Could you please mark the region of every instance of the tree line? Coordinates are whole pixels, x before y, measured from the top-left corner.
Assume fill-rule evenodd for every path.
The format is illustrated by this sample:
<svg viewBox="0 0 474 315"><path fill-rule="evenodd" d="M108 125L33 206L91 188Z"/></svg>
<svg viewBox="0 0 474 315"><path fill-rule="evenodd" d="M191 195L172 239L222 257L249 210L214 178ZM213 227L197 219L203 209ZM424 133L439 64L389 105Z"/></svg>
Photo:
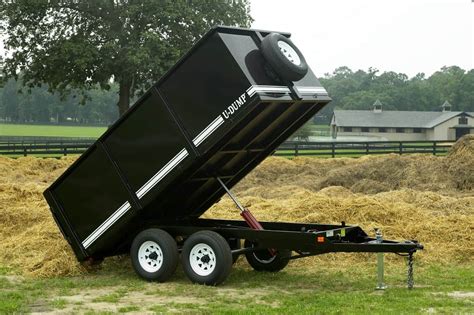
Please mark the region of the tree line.
<svg viewBox="0 0 474 315"><path fill-rule="evenodd" d="M376 68L370 68L366 71L362 70L354 71L345 66L337 68L332 74L327 74L320 80L322 85L327 89L333 100L315 119L320 123L326 123L330 120L333 109L362 110L371 109L374 102L378 99L382 102L384 110L432 111L439 111L443 102L448 101L452 106L452 110L474 112L474 70L465 70L457 66L443 67L428 77L424 73L420 73L411 78L405 74L391 71L380 73Z"/></svg>
<svg viewBox="0 0 474 315"><path fill-rule="evenodd" d="M327 89L333 100L315 119L317 123L328 124L334 109L348 109L367 110L372 109L372 105L378 98L382 103L385 110L402 110L439 111L441 106L446 100L452 104L452 110L474 112L474 70L467 71L455 66L442 68L427 78L423 73L410 78L405 74L388 71L382 73L371 67L367 71L361 70L353 71L347 67L339 67L333 73L325 75L321 80L322 85ZM119 86L115 83L110 84L110 89L105 90L98 87L82 91L78 90L63 96L57 92L50 92L46 84L28 89L22 88L22 84L14 79L9 79L0 90L0 121L16 123L68 123L109 125L118 118L117 106Z"/></svg>
<svg viewBox="0 0 474 315"><path fill-rule="evenodd" d="M229 1L167 1L145 0L130 1L80 0L43 1L17 0L0 2L0 31L4 36L5 57L2 67L3 76L9 79L1 92L0 119L12 122L68 122L109 124L126 111L132 101L142 94L154 82L207 31L214 25L224 25L250 27L252 20L249 0ZM467 71L456 66L444 67L429 77L422 73L410 78L405 74L391 71L381 73L375 68L354 71L347 67L340 67L320 80L334 101L317 116L318 123L327 123L330 119L334 108L351 109L369 109L378 98L388 110L437 110L446 99L453 105L453 110L474 111L474 70ZM20 81L30 93L17 93Z"/></svg>
<svg viewBox="0 0 474 315"><path fill-rule="evenodd" d="M47 85L43 85L27 89L22 88L22 84L14 79L9 79L0 90L0 121L14 123L48 123L95 125L109 125L115 121L118 117L117 104L118 92L118 88L117 84L111 84L110 90L103 90L99 88L91 89L84 91L73 91L65 96L58 93L53 93L49 91Z"/></svg>

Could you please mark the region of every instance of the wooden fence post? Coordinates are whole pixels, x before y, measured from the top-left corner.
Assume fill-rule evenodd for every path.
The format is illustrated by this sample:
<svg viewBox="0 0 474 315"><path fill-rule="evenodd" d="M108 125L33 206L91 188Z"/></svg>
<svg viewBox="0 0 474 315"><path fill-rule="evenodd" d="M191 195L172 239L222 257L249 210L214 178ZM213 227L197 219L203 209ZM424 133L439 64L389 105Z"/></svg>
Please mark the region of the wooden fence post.
<svg viewBox="0 0 474 315"><path fill-rule="evenodd" d="M298 147L298 143L295 143L295 157L298 156L299 152Z"/></svg>
<svg viewBox="0 0 474 315"><path fill-rule="evenodd" d="M335 142L332 142L331 151L332 149L332 156L334 159L335 155Z"/></svg>
<svg viewBox="0 0 474 315"><path fill-rule="evenodd" d="M433 141L433 145L432 149L433 155L435 155L436 157L437 145L436 141Z"/></svg>
<svg viewBox="0 0 474 315"><path fill-rule="evenodd" d="M399 142L399 154L402 155L403 151L403 143L401 142Z"/></svg>

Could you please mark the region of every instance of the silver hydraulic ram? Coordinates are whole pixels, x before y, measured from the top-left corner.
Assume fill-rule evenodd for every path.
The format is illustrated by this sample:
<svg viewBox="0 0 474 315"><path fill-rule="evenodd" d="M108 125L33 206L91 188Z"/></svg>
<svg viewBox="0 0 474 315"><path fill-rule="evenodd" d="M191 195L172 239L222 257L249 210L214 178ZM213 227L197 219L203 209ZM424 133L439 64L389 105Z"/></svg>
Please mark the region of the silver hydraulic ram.
<svg viewBox="0 0 474 315"><path fill-rule="evenodd" d="M217 180L223 188L239 210L241 211L240 214L244 219L245 221L252 229L257 230L263 230L263 228L261 225L252 214L249 210L242 206L242 205L229 189L219 177L216 177Z"/></svg>

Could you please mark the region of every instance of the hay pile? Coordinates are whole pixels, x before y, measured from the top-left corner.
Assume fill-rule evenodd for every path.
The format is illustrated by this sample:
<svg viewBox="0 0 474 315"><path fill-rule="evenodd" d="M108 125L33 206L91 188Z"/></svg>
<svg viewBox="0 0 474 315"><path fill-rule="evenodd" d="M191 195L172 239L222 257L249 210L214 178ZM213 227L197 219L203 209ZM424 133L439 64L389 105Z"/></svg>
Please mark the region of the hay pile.
<svg viewBox="0 0 474 315"><path fill-rule="evenodd" d="M255 216L263 221L316 222L338 224L342 221L359 226L372 235L375 227L381 228L386 238L399 240L416 239L426 246L426 250L417 256L425 263L439 262L449 262L466 263L471 262L474 257L474 236L474 197L457 197L445 196L432 192L422 192L406 188L398 190L369 195L354 193L344 187L336 186L325 188L316 192L294 186L282 186L277 189L277 193L269 196L266 187L253 188L240 194L242 203L250 209ZM226 198L214 206L206 213L205 217L239 219L238 211L234 207L230 199ZM356 254L346 259L347 264L357 259ZM310 265L312 260L307 260Z"/></svg>
<svg viewBox="0 0 474 315"><path fill-rule="evenodd" d="M466 135L457 141L451 150L446 160L450 161L448 168L449 173L453 177L453 181L458 189L463 190L474 190L474 135Z"/></svg>
<svg viewBox="0 0 474 315"><path fill-rule="evenodd" d="M366 157L355 159L332 159L298 158L292 160L270 157L240 183L235 190L245 205L250 208L258 219L263 220L338 223L343 220L350 224L357 224L369 233L373 227L381 227L387 239L417 239L426 246L426 250L418 256L424 263L470 263L474 257L473 245L474 209L474 137L465 137L454 146L452 151L447 157L434 157L425 155ZM0 157L0 259L0 265L6 265L20 270L23 274L43 277L78 274L84 272L57 228L42 195L43 190L71 164L74 158L50 159L24 158L14 159ZM206 213L204 217L241 219L230 200L224 198ZM360 260L362 255L349 254L345 255L337 254L302 260L297 263L308 265L331 261L349 264Z"/></svg>
<svg viewBox="0 0 474 315"><path fill-rule="evenodd" d="M0 231L0 264L18 268L25 275L43 276L60 275L73 275L84 271L76 260L72 251L67 243L63 238L51 216L48 206L44 200L42 193L52 181L60 175L68 165L72 164L73 158L51 159L40 159L31 157L16 159L0 157L0 171L3 175L0 179L0 220L1 224Z"/></svg>
<svg viewBox="0 0 474 315"><path fill-rule="evenodd" d="M440 192L446 194L472 193L474 186L474 136L463 138L454 146L450 154L446 157L437 157L429 155L407 155L401 156L393 154L384 156L365 156L357 159L349 158L325 159L317 159L309 157L299 157L291 160L283 158L270 158L265 161L250 174L236 188L238 192L243 192L254 187L266 186L270 191L270 184L274 187L291 185L301 187L313 191L318 191L326 187L335 186L341 186L356 192L371 194L406 188L422 191Z"/></svg>

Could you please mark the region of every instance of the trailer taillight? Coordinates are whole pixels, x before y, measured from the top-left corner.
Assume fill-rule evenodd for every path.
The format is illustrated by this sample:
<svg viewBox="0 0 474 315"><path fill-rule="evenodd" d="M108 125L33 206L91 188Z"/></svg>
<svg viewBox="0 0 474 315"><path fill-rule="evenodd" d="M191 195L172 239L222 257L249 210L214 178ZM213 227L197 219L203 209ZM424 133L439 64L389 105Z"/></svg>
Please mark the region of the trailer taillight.
<svg viewBox="0 0 474 315"><path fill-rule="evenodd" d="M324 243L325 242L325 238L322 236L318 236L317 238L317 242L320 243Z"/></svg>

